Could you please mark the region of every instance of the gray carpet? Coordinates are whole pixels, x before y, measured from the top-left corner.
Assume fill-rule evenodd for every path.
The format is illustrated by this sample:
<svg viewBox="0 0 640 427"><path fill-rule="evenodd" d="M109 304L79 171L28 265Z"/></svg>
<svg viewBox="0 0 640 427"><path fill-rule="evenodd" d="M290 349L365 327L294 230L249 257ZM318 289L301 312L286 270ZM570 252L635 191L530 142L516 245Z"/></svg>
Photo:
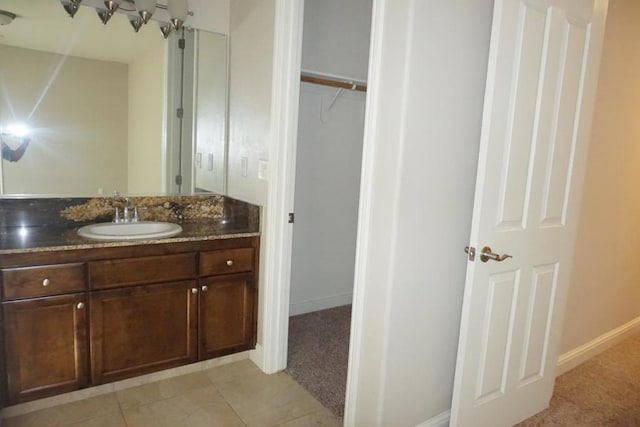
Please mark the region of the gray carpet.
<svg viewBox="0 0 640 427"><path fill-rule="evenodd" d="M289 328L288 366L285 371L338 417L343 417L345 400L351 314L351 305L339 307L290 317Z"/></svg>
<svg viewBox="0 0 640 427"><path fill-rule="evenodd" d="M553 396L548 409L520 423L517 427L565 426L576 427L640 427L640 334L637 334L557 378ZM287 372L322 403L339 417L343 417L347 371L351 305L290 317L288 363Z"/></svg>
<svg viewBox="0 0 640 427"><path fill-rule="evenodd" d="M521 423L517 427L550 426L578 426L583 427L600 426L623 427L640 426L640 333L602 353L556 379L554 394L548 409Z"/></svg>

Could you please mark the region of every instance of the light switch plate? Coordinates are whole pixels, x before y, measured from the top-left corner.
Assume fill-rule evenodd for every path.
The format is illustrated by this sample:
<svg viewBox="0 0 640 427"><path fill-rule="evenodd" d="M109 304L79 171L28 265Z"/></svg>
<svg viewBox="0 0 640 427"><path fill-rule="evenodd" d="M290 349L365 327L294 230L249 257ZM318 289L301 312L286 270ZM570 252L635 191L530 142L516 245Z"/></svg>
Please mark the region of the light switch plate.
<svg viewBox="0 0 640 427"><path fill-rule="evenodd" d="M259 159L258 164L258 178L264 180L266 180L268 176L268 160L263 159Z"/></svg>
<svg viewBox="0 0 640 427"><path fill-rule="evenodd" d="M248 157L244 156L241 159L241 173L243 177L247 177L248 175Z"/></svg>

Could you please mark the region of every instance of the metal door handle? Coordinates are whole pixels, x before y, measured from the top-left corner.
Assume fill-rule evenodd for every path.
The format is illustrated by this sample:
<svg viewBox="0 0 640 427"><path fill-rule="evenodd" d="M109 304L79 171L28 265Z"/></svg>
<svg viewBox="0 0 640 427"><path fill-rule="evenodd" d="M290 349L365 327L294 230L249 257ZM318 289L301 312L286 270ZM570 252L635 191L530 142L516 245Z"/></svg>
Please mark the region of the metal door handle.
<svg viewBox="0 0 640 427"><path fill-rule="evenodd" d="M512 258L512 256L508 254L504 254L500 255L500 254L493 253L491 247L487 246L486 246L481 250L481 254L480 257L481 261L486 263L487 261L491 260L499 262L501 262L507 259L508 258Z"/></svg>

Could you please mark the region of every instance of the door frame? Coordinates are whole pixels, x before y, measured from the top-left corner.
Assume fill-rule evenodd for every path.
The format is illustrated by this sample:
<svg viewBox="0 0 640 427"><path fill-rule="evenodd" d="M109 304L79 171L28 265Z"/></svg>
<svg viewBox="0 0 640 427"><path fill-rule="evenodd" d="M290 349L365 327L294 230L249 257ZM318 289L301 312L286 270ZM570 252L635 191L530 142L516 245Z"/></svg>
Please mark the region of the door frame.
<svg viewBox="0 0 640 427"><path fill-rule="evenodd" d="M260 329L262 339L250 357L264 372L270 374L286 369L287 363L289 309L293 227L288 222L288 215L294 209L295 168L297 141L302 43L304 12L304 0L276 0L270 138L270 175L268 185L267 203L262 216L263 228L261 270L262 283L259 319L263 325ZM357 272L364 271L365 253L356 254L356 273L354 285L349 361L348 383L358 383L359 365L364 308L364 277ZM360 212L367 212L373 193L373 140L374 126L365 120L360 198ZM381 30L384 14L383 2L373 0L371 42L369 54L369 88L374 88L382 61L382 43ZM350 402L355 402L357 389L348 385L345 405L345 421L353 420L356 414ZM368 216L360 214L358 228L358 247L366 247L367 236L362 234ZM376 91L368 90L365 117L369 117L376 104Z"/></svg>
<svg viewBox="0 0 640 427"><path fill-rule="evenodd" d="M261 342L251 354L251 359L265 372L269 374L284 370L287 365L288 329L293 226L288 221L288 214L294 210L295 168L298 122L298 110L302 49L303 13L303 0L275 0L275 17L270 135L269 140L270 175L268 182L267 202L262 213L262 238L260 308L259 318Z"/></svg>

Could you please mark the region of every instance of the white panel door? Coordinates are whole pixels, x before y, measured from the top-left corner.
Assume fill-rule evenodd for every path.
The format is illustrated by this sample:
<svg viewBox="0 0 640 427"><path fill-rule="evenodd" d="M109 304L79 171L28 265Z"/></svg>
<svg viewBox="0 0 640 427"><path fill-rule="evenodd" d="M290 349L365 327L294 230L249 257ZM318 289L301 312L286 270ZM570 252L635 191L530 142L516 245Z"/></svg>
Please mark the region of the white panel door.
<svg viewBox="0 0 640 427"><path fill-rule="evenodd" d="M565 302L575 240L578 212L603 34L607 0L497 0L495 4L479 161L470 245L476 249L475 259L468 262L451 417L451 426L510 426L546 408L552 395ZM512 255L502 262L481 260L481 248L489 246L494 253Z"/></svg>

